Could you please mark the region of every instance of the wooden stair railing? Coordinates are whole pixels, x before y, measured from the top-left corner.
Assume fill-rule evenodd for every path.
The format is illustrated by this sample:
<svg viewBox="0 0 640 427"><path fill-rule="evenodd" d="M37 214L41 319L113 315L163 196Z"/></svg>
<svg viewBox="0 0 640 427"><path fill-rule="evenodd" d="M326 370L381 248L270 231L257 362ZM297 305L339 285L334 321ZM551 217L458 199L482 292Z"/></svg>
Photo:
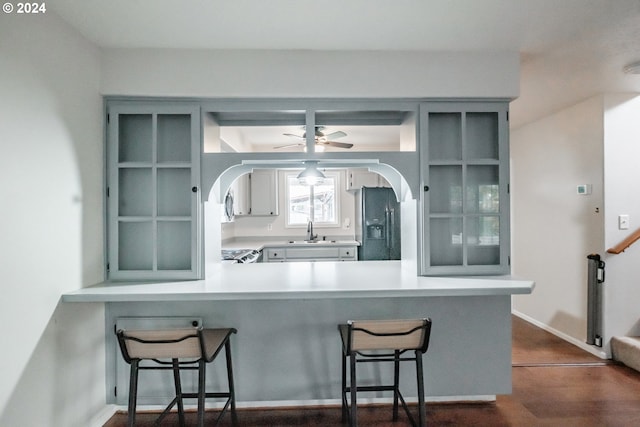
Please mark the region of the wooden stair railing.
<svg viewBox="0 0 640 427"><path fill-rule="evenodd" d="M623 252L634 243L640 239L640 228L630 235L617 245L607 250L607 253L615 254L619 254Z"/></svg>

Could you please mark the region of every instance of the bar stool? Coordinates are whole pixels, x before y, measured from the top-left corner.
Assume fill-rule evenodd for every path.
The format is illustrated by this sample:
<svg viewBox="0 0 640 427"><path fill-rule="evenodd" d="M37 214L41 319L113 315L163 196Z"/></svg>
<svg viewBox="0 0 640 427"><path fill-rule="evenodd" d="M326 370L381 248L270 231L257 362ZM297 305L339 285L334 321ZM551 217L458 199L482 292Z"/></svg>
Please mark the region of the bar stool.
<svg viewBox="0 0 640 427"><path fill-rule="evenodd" d="M130 379L128 409L128 426L133 427L135 423L137 396L138 376L140 370L154 369L152 370L173 370L175 391L176 395L155 422L157 426L174 406L178 407L179 422L181 427L185 426L183 398L197 398L198 412L198 426L204 426L204 408L205 398L227 398L225 404L216 421L216 425L230 407L233 426L237 424L230 342L230 335L238 331L232 328L216 329L205 329L201 327L188 329L142 330L118 330L116 334L124 360L130 365ZM205 389L205 366L214 360L224 346L225 350L228 384L228 391L224 392L207 393ZM198 370L198 393L183 393L180 380L180 370Z"/></svg>
<svg viewBox="0 0 640 427"><path fill-rule="evenodd" d="M393 421L397 421L399 399L412 425L423 427L426 421L426 414L424 398L423 368L422 357L428 348L432 321L428 318L421 319L397 320L375 320L349 321L345 324L338 325L342 341L342 417L344 422L348 415L350 427L357 427L357 391L393 391ZM358 386L356 378L356 365L363 362L393 362L394 368L394 385L382 385ZM400 362L415 361L418 393L418 423L416 423L399 389L399 368ZM349 361L350 381L347 386L347 358ZM402 356L407 351L414 351L414 356ZM350 393L350 403L346 397Z"/></svg>

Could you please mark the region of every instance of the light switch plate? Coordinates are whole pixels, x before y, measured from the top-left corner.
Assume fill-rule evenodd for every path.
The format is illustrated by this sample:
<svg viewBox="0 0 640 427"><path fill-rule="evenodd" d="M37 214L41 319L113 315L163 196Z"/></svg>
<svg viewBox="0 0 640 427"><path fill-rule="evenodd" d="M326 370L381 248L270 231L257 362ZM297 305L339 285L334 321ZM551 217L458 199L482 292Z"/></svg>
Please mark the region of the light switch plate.
<svg viewBox="0 0 640 427"><path fill-rule="evenodd" d="M622 214L618 216L618 226L620 230L624 230L629 229L629 215L625 214Z"/></svg>

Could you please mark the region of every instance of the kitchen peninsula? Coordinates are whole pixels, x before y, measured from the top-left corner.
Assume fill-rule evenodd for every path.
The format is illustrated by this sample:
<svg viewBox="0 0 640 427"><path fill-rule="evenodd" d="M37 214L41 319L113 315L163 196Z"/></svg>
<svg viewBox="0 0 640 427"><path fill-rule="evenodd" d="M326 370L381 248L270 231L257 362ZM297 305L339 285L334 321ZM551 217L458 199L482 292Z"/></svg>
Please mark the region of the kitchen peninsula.
<svg viewBox="0 0 640 427"><path fill-rule="evenodd" d="M114 332L118 328L183 326L232 327L239 331L232 341L237 399L242 406L333 404L340 403L341 355L337 325L351 319L393 319L430 317L433 321L430 349L425 358L425 392L429 400L494 400L496 395L511 393L511 295L532 293L533 282L510 278L509 175L507 100L336 100L316 99L254 100L173 100L153 102L108 99L108 146L113 160L108 164L107 282L62 295L63 303L105 303L106 386L108 403L123 404L127 401L127 368L119 354ZM300 130L299 126L349 138L368 127L370 142L384 124L390 136L374 148L362 140L350 144L349 152L316 150L315 132L300 133L303 142L282 147L279 138ZM355 193L365 191L352 179L356 169L368 172L393 189L378 202L386 207L371 219L361 214ZM272 247L262 246L265 262L242 264L220 262L221 252L230 243L248 241L264 234ZM363 261L354 251L365 246L364 223L368 238L400 243L392 261ZM171 383L154 376L145 380L139 404L157 404L171 393ZM242 128L268 124L278 138L268 141L264 128L251 148L232 138ZM299 185L301 174L316 169L327 181L320 187ZM413 373L403 369L404 396L415 396ZM363 383L386 375L367 365L358 374ZM322 237L316 239L312 223L326 207ZM220 222L235 212L234 196L242 213L233 224ZM212 385L223 373L220 365L208 371ZM248 195L239 179L249 174L249 211L245 210ZM386 393L371 395L373 400L390 398Z"/></svg>
<svg viewBox="0 0 640 427"><path fill-rule="evenodd" d="M242 406L262 406L270 404L307 404L338 403L340 395L340 349L336 325L350 319L431 317L433 321L431 345L425 359L425 387L428 400L493 400L497 394L511 393L511 295L532 293L534 282L507 277L424 277L415 275L415 264L407 261L365 262L215 264L208 266L206 280L156 283L106 283L64 294L62 300L69 303L97 302L106 304L107 369L107 391L118 387L118 396L108 395L110 403L125 404L127 387L118 383L118 356L113 328L120 317L192 317L201 319L206 327L229 326L237 328L239 332L232 342L238 402ZM407 369L404 384L414 384L411 373ZM209 374L215 379L219 372L213 368ZM153 404L154 400L149 398L139 403ZM416 395L408 386L406 396Z"/></svg>

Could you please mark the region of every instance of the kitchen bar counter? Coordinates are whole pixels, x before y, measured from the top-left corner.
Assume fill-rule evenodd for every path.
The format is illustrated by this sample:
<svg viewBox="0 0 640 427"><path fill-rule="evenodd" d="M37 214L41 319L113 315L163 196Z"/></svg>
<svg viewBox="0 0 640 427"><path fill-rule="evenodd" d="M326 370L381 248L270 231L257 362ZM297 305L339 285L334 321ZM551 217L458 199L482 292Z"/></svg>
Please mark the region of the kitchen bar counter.
<svg viewBox="0 0 640 427"><path fill-rule="evenodd" d="M160 283L139 283L121 282L103 283L90 287L62 294L62 302L171 301L230 300L298 299L416 297L530 294L535 284L531 281L519 280L508 277L463 277L449 278L416 276L415 265L398 261L346 263L342 262L265 264L212 264L207 267L208 278L204 280Z"/></svg>
<svg viewBox="0 0 640 427"><path fill-rule="evenodd" d="M205 327L234 327L239 331L232 339L236 395L240 406L251 407L327 404L340 404L340 341L336 325L351 319L389 319L430 317L433 321L430 347L425 357L425 390L428 401L494 400L496 395L511 393L511 295L532 293L534 282L506 277L468 277L462 278L418 277L414 263L403 261L366 261L362 262L215 264L207 266L206 280L160 283L103 283L62 295L63 303L77 304L87 302L105 304L106 386L108 403L126 405L128 394L128 368L119 353L114 333L117 323L124 318L163 318L167 321L200 319ZM145 388L159 390L139 398L139 405L156 405L168 401L163 396L162 380L145 377ZM403 392L410 401L415 399L415 379L412 369L401 369ZM364 366L359 373L365 382L377 377L387 378L384 373ZM211 383L224 376L222 364L208 368ZM364 396L363 402L389 402L389 394Z"/></svg>

